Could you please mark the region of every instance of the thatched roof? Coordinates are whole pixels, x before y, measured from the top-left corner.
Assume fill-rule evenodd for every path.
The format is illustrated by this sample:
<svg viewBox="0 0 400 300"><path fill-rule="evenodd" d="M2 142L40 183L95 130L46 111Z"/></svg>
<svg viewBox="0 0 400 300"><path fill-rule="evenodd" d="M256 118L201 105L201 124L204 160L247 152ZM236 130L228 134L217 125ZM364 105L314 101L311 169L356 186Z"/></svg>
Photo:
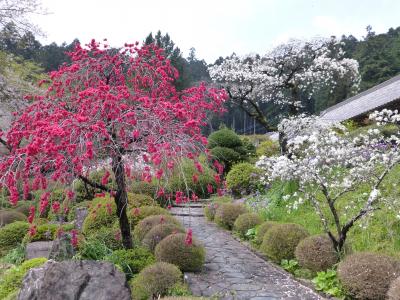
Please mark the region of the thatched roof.
<svg viewBox="0 0 400 300"><path fill-rule="evenodd" d="M323 111L320 116L323 120L330 121L342 121L358 117L364 115L377 109L380 109L392 105L395 100L400 100L400 74L390 79L363 92L358 94Z"/></svg>

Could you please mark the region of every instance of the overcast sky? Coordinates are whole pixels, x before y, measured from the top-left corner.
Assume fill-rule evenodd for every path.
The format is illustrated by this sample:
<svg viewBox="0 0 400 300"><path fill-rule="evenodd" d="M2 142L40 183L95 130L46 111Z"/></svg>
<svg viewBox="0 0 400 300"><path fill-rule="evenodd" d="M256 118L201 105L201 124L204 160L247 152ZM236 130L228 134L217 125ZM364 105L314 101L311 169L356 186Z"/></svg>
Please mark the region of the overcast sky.
<svg viewBox="0 0 400 300"><path fill-rule="evenodd" d="M153 33L160 29L163 33L168 32L173 40L187 56L190 47L196 47L198 58L202 58L211 63L220 56L226 56L232 53L245 54L250 52L263 53L275 45L291 38L309 38L317 36L352 34L359 38L365 35L366 25L371 25L374 31L378 33L386 32L390 27L400 27L400 0L395 0L194 0L42 0L43 5L51 14L43 16L35 16L34 21L47 35L47 39L41 39L42 43L58 42L70 42L77 37L83 44L93 38L100 39L107 38L111 45L119 46L126 42L141 41L152 31Z"/></svg>

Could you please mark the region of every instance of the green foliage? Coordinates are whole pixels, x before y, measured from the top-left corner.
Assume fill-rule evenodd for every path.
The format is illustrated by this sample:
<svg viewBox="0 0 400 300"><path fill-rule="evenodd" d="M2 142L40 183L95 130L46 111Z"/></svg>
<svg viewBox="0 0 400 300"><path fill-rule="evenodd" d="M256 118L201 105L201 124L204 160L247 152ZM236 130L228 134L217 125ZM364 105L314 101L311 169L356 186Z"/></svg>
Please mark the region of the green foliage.
<svg viewBox="0 0 400 300"><path fill-rule="evenodd" d="M264 235L263 242L260 247L261 252L265 254L273 260L280 263L282 259L287 259L289 260L295 258L295 250L299 242L310 234L301 226L296 224L277 224L268 230Z"/></svg>
<svg viewBox="0 0 400 300"><path fill-rule="evenodd" d="M26 220L26 216L23 214L17 211L7 210L0 210L0 227L11 223L17 221L22 221Z"/></svg>
<svg viewBox="0 0 400 300"><path fill-rule="evenodd" d="M192 272L199 271L202 267L205 261L205 251L204 247L199 244L194 238L191 244L186 244L186 234L180 233L170 235L165 238L156 246L155 251L155 256L158 261L162 261L170 263L175 265L179 267L182 272Z"/></svg>
<svg viewBox="0 0 400 300"><path fill-rule="evenodd" d="M149 298L162 296L166 295L169 289L173 286L181 281L182 274L178 267L174 265L168 263L162 262L158 262L145 268L131 281L132 300L148 300Z"/></svg>
<svg viewBox="0 0 400 300"><path fill-rule="evenodd" d="M287 260L289 259L285 259L281 260L281 263L280 263L283 268L284 269L288 272L293 274L300 268L299 264L297 260L293 259Z"/></svg>
<svg viewBox="0 0 400 300"><path fill-rule="evenodd" d="M86 259L91 260L102 260L106 257L110 256L112 254L112 250L106 246L106 244L102 241L95 239L89 239L82 241L79 246L79 250L78 253L73 257L76 259L82 260Z"/></svg>
<svg viewBox="0 0 400 300"><path fill-rule="evenodd" d="M337 273L336 270L330 269L326 271L318 272L316 277L312 280L317 291L321 291L331 296L339 298L343 298L345 297L345 293L342 286L339 281L337 277Z"/></svg>
<svg viewBox="0 0 400 300"><path fill-rule="evenodd" d="M142 241L146 234L154 227L161 224L174 224L179 227L181 227L179 221L175 218L169 215L154 215L145 218L138 223L135 227L133 233L134 237L139 241Z"/></svg>
<svg viewBox="0 0 400 300"><path fill-rule="evenodd" d="M333 246L332 242L329 237L325 234L321 235L316 235L310 236L300 241L296 248L295 253L296 258L299 262L302 267L309 269L316 272L320 271L324 271L328 269L333 267L339 260L339 256L335 250Z"/></svg>
<svg viewBox="0 0 400 300"><path fill-rule="evenodd" d="M256 227L255 239L255 243L258 245L260 245L262 244L265 233L275 225L279 223L272 221L267 221L265 222L264 222L260 225Z"/></svg>
<svg viewBox="0 0 400 300"><path fill-rule="evenodd" d="M246 238L246 233L247 233L249 229L253 228L256 226L261 224L262 222L261 218L257 214L253 213L245 213L238 216L234 223L234 231L238 233L242 238Z"/></svg>
<svg viewBox="0 0 400 300"><path fill-rule="evenodd" d="M153 206L157 205L157 203L151 196L144 194L128 193L127 195L128 199L128 203L130 207Z"/></svg>
<svg viewBox="0 0 400 300"><path fill-rule="evenodd" d="M154 252L154 250L158 243L166 237L171 234L184 232L183 228L182 227L172 223L169 223L165 224L160 224L153 227L144 237L142 241L142 244L151 251Z"/></svg>
<svg viewBox="0 0 400 300"><path fill-rule="evenodd" d="M117 218L116 213L116 205L113 198L108 196L104 196L106 197L101 197L93 199L88 215L85 219L83 225L82 232L86 235L102 227L111 226ZM110 207L111 211L107 208Z"/></svg>
<svg viewBox="0 0 400 300"><path fill-rule="evenodd" d="M227 187L233 191L231 192L235 195L250 194L256 190L259 182L260 170L253 165L249 163L239 163L234 165L228 173L226 179Z"/></svg>
<svg viewBox="0 0 400 300"><path fill-rule="evenodd" d="M131 209L128 215L128 216L131 226L132 231L134 228L140 221L149 216L156 215L170 215L169 211L165 209L158 206L141 206L143 207L135 208Z"/></svg>
<svg viewBox="0 0 400 300"><path fill-rule="evenodd" d="M338 265L338 277L346 292L351 296L357 299L385 299L387 293L389 289L390 283L400 275L399 261L396 260L391 257L383 255L367 252L359 252L348 256Z"/></svg>
<svg viewBox="0 0 400 300"><path fill-rule="evenodd" d="M227 128L223 128L217 131L216 131L209 135L208 140L208 148L212 149L213 148L220 146L221 147L231 148L232 149L238 147L243 146L243 143L238 135L233 131Z"/></svg>
<svg viewBox="0 0 400 300"><path fill-rule="evenodd" d="M207 185L210 184L215 188L216 186L214 178L215 172L207 164L203 159L199 159L199 163L203 166L203 173L199 172L194 164L193 160L187 159L183 159L179 165L177 165L173 172L172 176L168 177L168 191L174 193L177 191L187 191L191 193L193 192L201 198L205 198L209 196L207 189ZM198 179L197 183L193 182L193 175L197 175Z"/></svg>
<svg viewBox="0 0 400 300"><path fill-rule="evenodd" d="M133 193L138 194L142 194L147 195L151 197L155 197L157 192L158 188L157 184L154 182L150 182L150 183L143 181L133 181L130 186L130 191Z"/></svg>
<svg viewBox="0 0 400 300"><path fill-rule="evenodd" d="M131 249L124 249L113 251L112 254L106 257L105 260L109 261L116 265L120 266L125 274L128 280L138 273L147 266L154 263L154 256L146 249L138 247Z"/></svg>
<svg viewBox="0 0 400 300"><path fill-rule="evenodd" d="M29 224L26 222L21 221L17 221L17 222L12 223L0 228L0 251L1 255L3 255L7 252L13 248L17 247L22 241L29 228Z"/></svg>
<svg viewBox="0 0 400 300"><path fill-rule="evenodd" d="M219 205L216 211L214 220L217 224L223 228L230 230L232 230L234 223L238 216L247 212L246 208L242 205L241 204L225 203L221 203L223 204Z"/></svg>
<svg viewBox="0 0 400 300"><path fill-rule="evenodd" d="M390 300L399 300L400 298L400 277L399 277L393 281L392 282L390 285L390 287L387 294L387 299Z"/></svg>
<svg viewBox="0 0 400 300"><path fill-rule="evenodd" d="M16 265L20 265L25 259L25 248L23 244L21 244L19 245L8 252L1 260L2 262Z"/></svg>
<svg viewBox="0 0 400 300"><path fill-rule="evenodd" d="M248 229L248 230L245 235L245 238L252 241L255 239L256 235L256 229L255 227L253 228Z"/></svg>
<svg viewBox="0 0 400 300"><path fill-rule="evenodd" d="M218 203L211 203L205 206L204 207L204 212L205 216L209 221L213 221L215 216L216 211L219 205Z"/></svg>
<svg viewBox="0 0 400 300"><path fill-rule="evenodd" d="M198 299L195 297L178 297L181 296L189 296L192 294L188 285L184 283L179 282L177 283L171 287L170 287L166 293L166 295L170 296L174 296L176 297L171 297L161 298L163 299L167 299L172 298L177 299L191 299L195 298Z"/></svg>
<svg viewBox="0 0 400 300"><path fill-rule="evenodd" d="M279 143L271 140L269 138L269 140L261 142L257 148L256 151L257 156L259 157L261 156L265 156L269 157L277 155L280 153Z"/></svg>
<svg viewBox="0 0 400 300"><path fill-rule="evenodd" d="M35 204L34 203L29 201L19 201L19 202L15 208L14 210L17 212L24 214L26 216L28 216L30 211L30 207Z"/></svg>
<svg viewBox="0 0 400 300"><path fill-rule="evenodd" d="M86 184L82 181L82 180L78 179L74 181L73 185L76 199L75 197L76 202L80 202L88 200L92 200L94 198L96 193L101 193L104 191L97 189L96 189ZM89 179L94 182L100 183L105 173L105 170L101 170L97 171L92 171L89 175ZM115 181L114 179L111 175L106 186L111 189L115 188Z"/></svg>
<svg viewBox="0 0 400 300"><path fill-rule="evenodd" d="M115 250L123 248L121 236L121 233L119 227L114 226L112 227L102 227L94 231L90 232L86 237L90 240L96 240L102 242L108 248L112 250Z"/></svg>
<svg viewBox="0 0 400 300"><path fill-rule="evenodd" d="M39 266L45 263L48 260L45 258L36 258L23 262L20 266L16 266L6 271L2 277L0 284L0 299L4 299L11 294L17 291L20 287L23 279L26 273L31 269Z"/></svg>

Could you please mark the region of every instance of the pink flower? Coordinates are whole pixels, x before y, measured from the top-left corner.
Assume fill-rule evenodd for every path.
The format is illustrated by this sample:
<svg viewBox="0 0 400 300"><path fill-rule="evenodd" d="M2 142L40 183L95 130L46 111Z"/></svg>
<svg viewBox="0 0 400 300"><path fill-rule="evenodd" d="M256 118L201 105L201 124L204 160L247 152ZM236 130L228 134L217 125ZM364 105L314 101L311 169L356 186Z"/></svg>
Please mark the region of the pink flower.
<svg viewBox="0 0 400 300"><path fill-rule="evenodd" d="M192 229L188 229L185 240L185 244L188 246L191 246L193 244Z"/></svg>

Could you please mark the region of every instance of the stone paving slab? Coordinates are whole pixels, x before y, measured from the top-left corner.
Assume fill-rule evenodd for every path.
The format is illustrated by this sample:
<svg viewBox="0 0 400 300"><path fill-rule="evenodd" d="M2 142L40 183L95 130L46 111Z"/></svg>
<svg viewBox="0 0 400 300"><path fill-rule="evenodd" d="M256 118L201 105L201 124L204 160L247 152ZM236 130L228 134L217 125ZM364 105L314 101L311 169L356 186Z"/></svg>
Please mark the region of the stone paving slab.
<svg viewBox="0 0 400 300"><path fill-rule="evenodd" d="M203 208L201 207L172 207L171 210L172 215L178 216L182 216L203 217L204 215Z"/></svg>
<svg viewBox="0 0 400 300"><path fill-rule="evenodd" d="M301 284L290 275L269 262L264 260L256 255L245 246L236 240L227 232L201 217L176 217L188 228L192 228L194 237L204 245L206 249L206 262L202 272L196 273L186 273L185 276L194 295L198 296L215 297L224 300L267 300L287 299L291 300L298 299L310 300L319 299L325 299L310 288Z"/></svg>

